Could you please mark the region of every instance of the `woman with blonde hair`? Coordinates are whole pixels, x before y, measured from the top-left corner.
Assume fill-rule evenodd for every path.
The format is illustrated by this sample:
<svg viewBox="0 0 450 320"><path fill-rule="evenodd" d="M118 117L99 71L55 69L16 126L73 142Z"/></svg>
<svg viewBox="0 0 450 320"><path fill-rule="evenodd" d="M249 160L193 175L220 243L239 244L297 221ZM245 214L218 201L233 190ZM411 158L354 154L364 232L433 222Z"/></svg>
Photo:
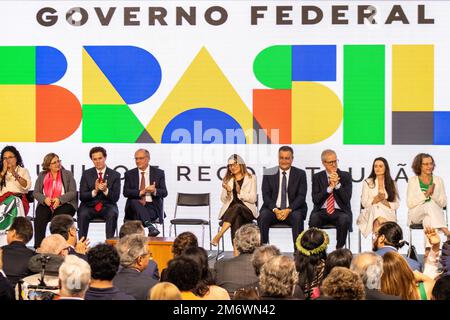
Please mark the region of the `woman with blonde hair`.
<svg viewBox="0 0 450 320"><path fill-rule="evenodd" d="M413 272L405 259L399 254L397 252L391 251L383 255L383 273L381 279L381 291L387 294L399 296L404 300L430 300L432 291L434 284L434 280L419 272L415 271Z"/></svg>
<svg viewBox="0 0 450 320"><path fill-rule="evenodd" d="M257 187L256 176L252 174L248 171L244 161L239 155L233 154L228 159L228 163L226 175L223 179L222 188L221 200L223 204L219 214L219 219L223 221L223 225L217 235L212 239L211 244L217 246L224 233L231 227L231 239L233 242L235 232L243 225L251 222L258 217L258 212L255 204L257 199L256 189Z"/></svg>
<svg viewBox="0 0 450 320"><path fill-rule="evenodd" d="M150 291L149 292L148 300L181 300L181 294L179 289L173 284L169 282L161 282L152 287Z"/></svg>

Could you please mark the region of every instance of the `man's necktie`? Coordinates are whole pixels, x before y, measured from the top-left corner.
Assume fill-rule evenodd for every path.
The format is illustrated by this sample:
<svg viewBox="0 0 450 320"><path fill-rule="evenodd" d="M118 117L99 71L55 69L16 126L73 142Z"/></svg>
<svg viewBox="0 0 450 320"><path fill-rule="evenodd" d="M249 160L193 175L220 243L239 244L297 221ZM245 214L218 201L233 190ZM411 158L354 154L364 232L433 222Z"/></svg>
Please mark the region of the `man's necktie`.
<svg viewBox="0 0 450 320"><path fill-rule="evenodd" d="M332 215L335 211L335 201L333 192L332 192L327 199L326 206L326 212L330 215Z"/></svg>
<svg viewBox="0 0 450 320"><path fill-rule="evenodd" d="M95 205L94 209L95 209L96 212L100 212L101 211L103 207L103 203L100 201L98 201ZM104 173L100 172L99 173L99 179L98 177L99 183L102 183L103 182L102 175Z"/></svg>
<svg viewBox="0 0 450 320"><path fill-rule="evenodd" d="M281 173L283 174L281 188L281 199L280 208L282 209L286 209L287 203L287 181L286 172L284 171Z"/></svg>
<svg viewBox="0 0 450 320"><path fill-rule="evenodd" d="M145 190L145 172L141 172L141 178L140 187L140 191ZM145 194L141 197L140 202L143 205L147 204L146 203L146 198Z"/></svg>

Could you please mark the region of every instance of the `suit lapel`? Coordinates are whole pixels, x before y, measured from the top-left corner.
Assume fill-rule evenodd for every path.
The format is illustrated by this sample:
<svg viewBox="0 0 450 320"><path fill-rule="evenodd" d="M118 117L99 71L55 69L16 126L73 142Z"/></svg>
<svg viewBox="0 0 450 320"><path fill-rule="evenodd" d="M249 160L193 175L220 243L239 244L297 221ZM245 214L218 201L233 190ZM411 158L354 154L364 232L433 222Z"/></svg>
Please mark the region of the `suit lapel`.
<svg viewBox="0 0 450 320"><path fill-rule="evenodd" d="M278 167L277 172L274 176L275 181L274 182L274 186L275 196L278 197L278 194L280 186L279 182L280 178L280 170Z"/></svg>

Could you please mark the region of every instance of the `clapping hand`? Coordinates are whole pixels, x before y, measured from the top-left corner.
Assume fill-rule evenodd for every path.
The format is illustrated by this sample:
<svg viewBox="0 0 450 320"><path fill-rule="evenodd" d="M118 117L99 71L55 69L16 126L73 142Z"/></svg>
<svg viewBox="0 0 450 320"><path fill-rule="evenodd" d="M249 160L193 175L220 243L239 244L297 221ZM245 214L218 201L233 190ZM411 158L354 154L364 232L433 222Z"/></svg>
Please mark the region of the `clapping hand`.
<svg viewBox="0 0 450 320"><path fill-rule="evenodd" d="M102 180L102 182L99 182L98 187L99 190L103 192L105 192L107 189L107 180ZM96 186L97 188L97 185Z"/></svg>
<svg viewBox="0 0 450 320"><path fill-rule="evenodd" d="M425 227L424 230L424 232L427 238L431 245L439 245L441 240L436 230L437 229L435 229L431 227Z"/></svg>
<svg viewBox="0 0 450 320"><path fill-rule="evenodd" d="M222 183L222 187L229 193L233 190L232 189L227 183Z"/></svg>
<svg viewBox="0 0 450 320"><path fill-rule="evenodd" d="M152 194L155 193L156 189L156 182L152 182L154 183L146 187L145 191Z"/></svg>
<svg viewBox="0 0 450 320"><path fill-rule="evenodd" d="M82 237L77 243L75 249L76 252L80 254L85 255L87 252L89 248L90 242L90 240L84 237Z"/></svg>

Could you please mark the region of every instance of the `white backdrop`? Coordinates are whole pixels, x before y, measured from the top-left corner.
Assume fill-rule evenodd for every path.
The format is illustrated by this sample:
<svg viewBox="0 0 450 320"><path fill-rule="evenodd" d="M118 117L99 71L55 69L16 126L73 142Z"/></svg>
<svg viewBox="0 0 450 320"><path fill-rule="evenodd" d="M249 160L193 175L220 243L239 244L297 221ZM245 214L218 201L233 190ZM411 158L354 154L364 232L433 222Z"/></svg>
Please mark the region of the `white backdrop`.
<svg viewBox="0 0 450 320"><path fill-rule="evenodd" d="M146 126L169 95L173 88L202 47L206 48L248 108L252 109L252 89L265 88L253 75L253 60L262 49L277 44L337 44L337 81L324 83L343 101L343 44L382 44L386 46L385 67L385 145L343 145L342 124L334 134L322 141L314 144L292 145L295 152L294 165L302 168L321 167L320 152L328 147L337 151L341 170L353 170L355 179L360 179L362 167L367 178L374 157L381 156L388 158L394 177L402 167L411 176L411 161L418 152L425 152L433 154L437 165L435 173L450 182L449 154L447 146L423 145L391 145L392 102L391 49L392 44L434 44L434 97L435 111L447 111L450 100L449 78L450 64L450 48L448 39L450 3L435 1L426 1L426 16L434 19L434 24L424 25L417 24L417 5L424 2L406 1L343 1L348 7L349 25L332 25L330 14L332 1L305 1L301 3L321 7L324 12L324 21L315 25L301 25L300 3L295 1L66 1L2 1L0 12L0 46L51 46L59 49L66 57L68 64L67 73L56 84L69 90L82 102L82 47L88 45L133 45L149 51L157 58L162 70L162 82L156 93L147 100L129 106L141 123ZM217 170L226 164L226 157L235 152L241 155L250 167L254 168L258 177L258 191L261 184L263 167L276 165L278 145L184 145L120 143L83 143L81 125L72 135L62 141L50 143L3 141L4 145L13 144L18 148L34 181L37 177L36 168L48 151L58 153L67 169L74 165L75 179L79 182L83 165L91 167L88 153L91 147L102 144L108 151L108 166L115 167L120 165L130 168L134 167L133 152L143 146L151 151L151 163L165 170L169 196L165 199L166 229L172 216L177 192L211 192L213 235L217 228L217 216L221 204L219 198L221 184L217 176ZM380 23L376 25L357 25L356 8L357 4L371 4L377 7ZM197 26L176 26L174 12L176 6L197 6ZM228 21L220 26L212 26L204 21L203 12L213 5L223 6L228 12ZM65 13L72 7L82 7L89 12L89 19L84 26L70 26L65 19ZM148 5L164 7L168 10L167 26L148 26ZM40 26L35 15L42 7L54 7L58 12L59 21L51 27ZM397 22L389 25L382 24L392 6L398 4L402 6L410 21L408 25ZM292 25L275 25L275 5L293 5ZM291 234L288 230L271 231L271 241L285 251L292 251ZM407 238L406 221L406 179L399 179L398 184L401 200L398 218ZM109 26L100 26L93 7L103 7L105 12L113 6L118 8ZM142 22L138 26L124 26L122 7L141 7L136 19ZM268 7L265 18L256 26L250 25L250 9L251 5L264 5ZM92 224L89 235L94 242L103 240L105 227ZM358 213L361 183L353 183L354 224ZM177 166L189 166L191 181L177 180ZM311 171L307 169L308 181L308 207L312 209L311 194ZM422 252L423 235L416 231L415 242ZM352 250L357 251L357 232L352 233ZM199 181L199 166L205 166L203 178L211 181ZM119 203L122 221L125 201L122 196ZM363 250L371 248L368 240L363 242ZM232 249L228 234L226 240L227 250ZM21 110L14 110L16 118L22 117ZM332 230L331 247L335 246L335 236ZM200 237L199 229L191 229ZM184 211L194 214L193 210Z"/></svg>

